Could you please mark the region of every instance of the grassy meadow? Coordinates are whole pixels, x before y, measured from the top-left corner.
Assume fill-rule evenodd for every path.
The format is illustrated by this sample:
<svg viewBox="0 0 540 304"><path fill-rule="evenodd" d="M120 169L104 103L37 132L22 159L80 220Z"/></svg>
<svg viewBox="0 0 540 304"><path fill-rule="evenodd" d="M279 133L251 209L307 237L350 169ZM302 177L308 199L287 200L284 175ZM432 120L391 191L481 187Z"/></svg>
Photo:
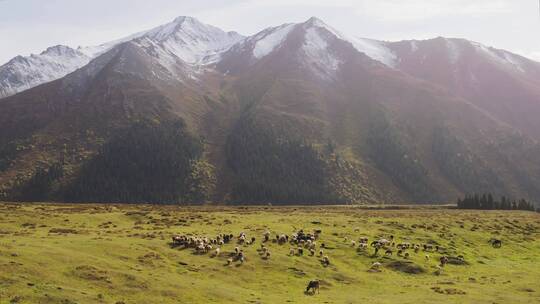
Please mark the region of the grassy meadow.
<svg viewBox="0 0 540 304"><path fill-rule="evenodd" d="M540 214L531 212L503 211L465 211L435 208L416 208L397 210L380 210L349 207L192 207L128 205L10 204L0 204L0 303L306 303L540 303ZM170 242L172 234L189 234L212 237L220 233L231 233L236 236L242 231L257 238L255 244L241 246L246 256L246 263L235 262L227 266L227 258L237 244L233 242L222 247L220 256L198 255L191 249L171 248ZM307 232L316 229L323 230L317 244L325 243L330 265L325 267L317 256L289 256L290 244L267 243L271 254L270 259L263 259L258 252L264 231L269 228L273 236L283 233L290 234L302 228ZM382 249L376 257L372 247L360 252L350 242L366 235L370 241L395 235L395 241L439 245L441 253L408 250L411 257L385 256ZM464 255L464 263L449 263L436 275L439 258L444 254L450 256ZM308 280L321 279L320 294L304 294ZM487 241L493 237L503 240L502 248L493 248ZM369 271L372 264L377 261L383 264L378 273Z"/></svg>

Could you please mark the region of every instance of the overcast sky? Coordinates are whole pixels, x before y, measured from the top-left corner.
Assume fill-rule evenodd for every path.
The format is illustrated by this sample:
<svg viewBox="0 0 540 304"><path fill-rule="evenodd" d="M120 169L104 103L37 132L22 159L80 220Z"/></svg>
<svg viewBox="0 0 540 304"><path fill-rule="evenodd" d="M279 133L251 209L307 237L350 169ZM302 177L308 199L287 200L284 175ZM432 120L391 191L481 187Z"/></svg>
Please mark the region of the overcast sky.
<svg viewBox="0 0 540 304"><path fill-rule="evenodd" d="M27 55L40 52L49 46L63 44L75 47L82 45L96 45L172 21L175 17L185 15L195 17L205 23L214 25L226 30L234 30L246 35L255 33L267 27L289 22L302 22L313 16L317 16L333 27L349 35L386 40L425 39L440 36L465 38L498 48L506 49L540 61L540 0L0 0L0 65L16 55Z"/></svg>

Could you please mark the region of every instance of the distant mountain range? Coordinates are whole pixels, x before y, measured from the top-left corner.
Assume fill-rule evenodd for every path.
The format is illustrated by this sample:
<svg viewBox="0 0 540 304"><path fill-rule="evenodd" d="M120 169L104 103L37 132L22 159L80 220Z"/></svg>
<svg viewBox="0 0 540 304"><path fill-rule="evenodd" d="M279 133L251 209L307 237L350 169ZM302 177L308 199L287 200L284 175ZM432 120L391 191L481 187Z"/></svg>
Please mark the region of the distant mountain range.
<svg viewBox="0 0 540 304"><path fill-rule="evenodd" d="M235 32L226 32L190 17L180 17L168 24L96 47L74 49L64 46L51 47L41 54L15 58L0 68L0 137L0 197L5 200L194 203L209 201L233 203L313 204L379 202L447 202L469 193L486 192L540 202L540 64L515 54L462 39L435 38L430 40L390 42L346 37L315 17L303 23L274 26L247 38Z"/></svg>

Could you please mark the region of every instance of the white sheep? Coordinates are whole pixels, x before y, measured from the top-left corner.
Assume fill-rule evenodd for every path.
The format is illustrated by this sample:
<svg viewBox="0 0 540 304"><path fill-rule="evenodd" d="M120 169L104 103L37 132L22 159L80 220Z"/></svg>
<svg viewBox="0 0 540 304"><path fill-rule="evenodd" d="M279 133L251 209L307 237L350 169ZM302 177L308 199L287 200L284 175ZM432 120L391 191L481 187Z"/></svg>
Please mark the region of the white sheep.
<svg viewBox="0 0 540 304"><path fill-rule="evenodd" d="M375 262L371 265L371 269L377 270L383 265L379 262Z"/></svg>

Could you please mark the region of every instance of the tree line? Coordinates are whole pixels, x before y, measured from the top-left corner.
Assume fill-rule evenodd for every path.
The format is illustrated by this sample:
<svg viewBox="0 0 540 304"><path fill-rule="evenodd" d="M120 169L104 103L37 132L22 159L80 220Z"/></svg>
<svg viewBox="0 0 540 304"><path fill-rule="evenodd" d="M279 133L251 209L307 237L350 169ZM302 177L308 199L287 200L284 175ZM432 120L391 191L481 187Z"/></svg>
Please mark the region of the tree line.
<svg viewBox="0 0 540 304"><path fill-rule="evenodd" d="M490 210L518 210L535 211L535 206L530 202L524 199L517 200L513 200L503 196L498 200L495 200L492 194L486 193L481 195L477 194L470 195L466 195L463 199L459 198L457 204L458 209L467 209Z"/></svg>

